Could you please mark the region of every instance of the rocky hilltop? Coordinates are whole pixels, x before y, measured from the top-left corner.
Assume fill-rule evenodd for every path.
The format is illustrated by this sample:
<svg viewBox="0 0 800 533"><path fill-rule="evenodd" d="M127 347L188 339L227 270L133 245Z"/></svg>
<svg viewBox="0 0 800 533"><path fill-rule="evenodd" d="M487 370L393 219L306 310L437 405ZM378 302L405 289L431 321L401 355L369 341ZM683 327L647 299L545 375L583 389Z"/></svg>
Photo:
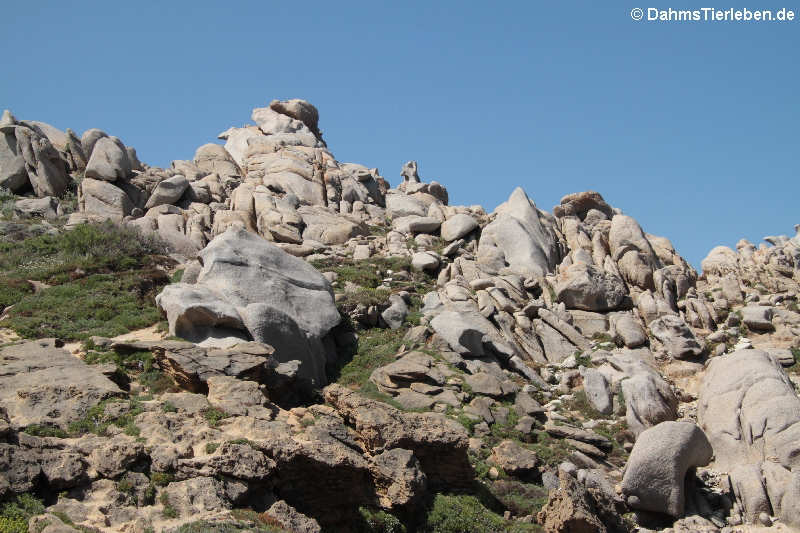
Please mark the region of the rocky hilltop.
<svg viewBox="0 0 800 533"><path fill-rule="evenodd" d="M48 533L76 531L156 532L245 531L625 532L630 531L786 531L800 527L800 309L800 235L770 237L759 247L745 241L711 250L698 274L664 237L652 235L595 191L568 194L548 213L519 187L490 214L479 206L451 206L445 185L422 179L416 161L405 163L395 188L374 167L338 162L323 140L317 108L302 100L275 101L252 112L253 125L225 130L215 143L199 146L193 159L159 169L140 162L134 149L97 128L78 135L4 112L0 124L0 433L0 531Z"/></svg>

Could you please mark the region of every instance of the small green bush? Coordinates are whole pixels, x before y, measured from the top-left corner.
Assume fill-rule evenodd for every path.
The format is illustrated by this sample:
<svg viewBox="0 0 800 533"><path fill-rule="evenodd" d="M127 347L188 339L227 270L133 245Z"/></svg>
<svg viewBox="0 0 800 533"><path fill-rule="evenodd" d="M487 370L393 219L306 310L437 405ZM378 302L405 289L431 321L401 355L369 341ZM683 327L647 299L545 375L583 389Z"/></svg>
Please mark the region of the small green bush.
<svg viewBox="0 0 800 533"><path fill-rule="evenodd" d="M7 501L0 506L0 532L5 533L28 533L28 521L32 517L43 513L45 508L41 500L38 499L30 494L24 493L16 496Z"/></svg>
<svg viewBox="0 0 800 533"><path fill-rule="evenodd" d="M220 444L221 443L212 442L214 443L207 443L205 447L206 453L208 454L212 454L219 448Z"/></svg>
<svg viewBox="0 0 800 533"><path fill-rule="evenodd" d="M166 486L174 480L174 476L170 473L158 472L152 472L150 477L151 481L154 485L162 487Z"/></svg>
<svg viewBox="0 0 800 533"><path fill-rule="evenodd" d="M403 343L403 336L405 332L401 329L396 330L376 328L359 332L357 352L339 370L334 380L345 386L363 387L369 383L369 377L374 370L393 361L395 355Z"/></svg>
<svg viewBox="0 0 800 533"><path fill-rule="evenodd" d="M222 420L231 416L219 409L214 407L209 408L205 409L202 413L204 417L208 422L211 427L216 427L219 423Z"/></svg>
<svg viewBox="0 0 800 533"><path fill-rule="evenodd" d="M470 533L499 532L505 531L507 527L505 520L485 507L474 495L451 495L437 494L421 530L427 533Z"/></svg>
<svg viewBox="0 0 800 533"><path fill-rule="evenodd" d="M398 518L393 515L382 510L376 510L363 507L359 508L361 521L355 529L359 533L406 533L406 528Z"/></svg>
<svg viewBox="0 0 800 533"><path fill-rule="evenodd" d="M135 425L134 420L137 415L143 412L143 408L139 402L135 400L128 401L128 410L118 417L111 417L106 412L106 406L112 403L122 402L126 401L118 398L110 398L99 403L95 406L89 409L86 415L81 419L74 421L69 425L68 430L70 435L76 436L88 433L93 433L102 436L107 435L107 430L112 424L124 429L125 434L133 436L139 436L139 428Z"/></svg>
<svg viewBox="0 0 800 533"><path fill-rule="evenodd" d="M30 425L22 429L22 432L35 436L44 437L68 438L69 434L59 427L45 424L33 424L35 425Z"/></svg>
<svg viewBox="0 0 800 533"><path fill-rule="evenodd" d="M163 517L168 519L177 518L179 514L170 501L167 493L163 492L160 497L160 502L163 506L162 515Z"/></svg>

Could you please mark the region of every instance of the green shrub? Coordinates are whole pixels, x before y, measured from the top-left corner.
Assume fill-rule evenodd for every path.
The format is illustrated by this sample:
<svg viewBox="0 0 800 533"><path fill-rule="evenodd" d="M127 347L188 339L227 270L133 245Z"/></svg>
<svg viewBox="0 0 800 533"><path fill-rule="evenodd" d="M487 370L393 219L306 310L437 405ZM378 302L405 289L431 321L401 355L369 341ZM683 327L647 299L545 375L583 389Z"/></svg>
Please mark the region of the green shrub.
<svg viewBox="0 0 800 533"><path fill-rule="evenodd" d="M207 443L205 447L206 453L208 454L212 454L219 448L220 444L221 443L217 443L213 442L215 443Z"/></svg>
<svg viewBox="0 0 800 533"><path fill-rule="evenodd" d="M84 340L95 335L112 337L151 325L159 320L160 315L151 294L142 293L142 272L118 274L98 274L47 288L36 294L19 292L9 297L14 298L21 295L21 299L15 302L9 317L0 324L16 331L21 337L28 338L57 337L66 340ZM149 292L160 286L155 282Z"/></svg>
<svg viewBox="0 0 800 533"><path fill-rule="evenodd" d="M22 429L21 431L30 435L42 437L50 437L65 438L69 437L68 433L59 427L46 424L33 424Z"/></svg>
<svg viewBox="0 0 800 533"><path fill-rule="evenodd" d="M118 398L110 398L99 403L95 406L89 409L85 416L81 419L74 421L69 425L68 430L70 434L76 436L88 433L93 433L102 436L106 435L109 426L114 425L124 429L125 433L132 436L139 436L139 428L135 426L134 420L137 415L143 412L143 408L139 402L135 400L128 401L128 410L119 416L113 417L106 413L106 406L112 403L120 403L125 401Z"/></svg>
<svg viewBox="0 0 800 533"><path fill-rule="evenodd" d="M406 533L406 528L398 518L393 515L382 510L377 510L361 507L359 510L361 521L355 529L360 533Z"/></svg>
<svg viewBox="0 0 800 533"><path fill-rule="evenodd" d="M154 485L162 487L166 486L174 480L174 476L170 473L158 472L152 472L150 477L151 481Z"/></svg>
<svg viewBox="0 0 800 533"><path fill-rule="evenodd" d="M578 390L573 393L573 398L565 402L564 407L569 410L578 412L584 419L603 419L605 416L594 408L589 401L584 390Z"/></svg>
<svg viewBox="0 0 800 533"><path fill-rule="evenodd" d="M160 497L160 502L163 506L162 515L163 517L168 519L177 518L179 514L170 501L167 493L163 492Z"/></svg>
<svg viewBox="0 0 800 533"><path fill-rule="evenodd" d="M334 376L334 381L338 381L342 385L362 388L368 384L370 375L375 369L386 365L394 360L394 356L402 345L405 331L401 329L396 330L375 328L360 332L357 350L348 361L346 355L342 360L347 362L338 371L338 375Z"/></svg>
<svg viewBox="0 0 800 533"><path fill-rule="evenodd" d="M515 516L525 516L538 513L547 501L549 493L548 489L540 485L525 483L519 481L507 479L503 479L492 482L489 486L489 489L492 495L507 509Z"/></svg>
<svg viewBox="0 0 800 533"><path fill-rule="evenodd" d="M788 368L788 371L796 373L800 373L800 348L796 348L792 347L790 350L794 358L794 364Z"/></svg>
<svg viewBox="0 0 800 533"><path fill-rule="evenodd" d="M15 329L21 336L30 338L59 337L68 340L85 339L92 335L114 336L155 323L160 316L151 296L169 280L163 271L154 269L156 256L164 252L164 246L152 237L143 235L134 227L107 223L85 224L64 232L29 237L14 242L0 241L0 308L15 305L10 318L1 325ZM35 294L28 280L40 281L51 286Z"/></svg>
<svg viewBox="0 0 800 533"><path fill-rule="evenodd" d="M32 517L43 513L45 508L42 501L27 493L22 493L0 505L0 532L5 533L28 533L28 521Z"/></svg>
<svg viewBox="0 0 800 533"><path fill-rule="evenodd" d="M204 417L208 422L211 427L216 427L219 423L222 420L231 416L220 409L213 407L205 409L202 413Z"/></svg>
<svg viewBox="0 0 800 533"><path fill-rule="evenodd" d="M470 533L499 532L504 531L508 528L505 520L485 507L474 495L451 495L437 494L429 511L421 530L427 533Z"/></svg>

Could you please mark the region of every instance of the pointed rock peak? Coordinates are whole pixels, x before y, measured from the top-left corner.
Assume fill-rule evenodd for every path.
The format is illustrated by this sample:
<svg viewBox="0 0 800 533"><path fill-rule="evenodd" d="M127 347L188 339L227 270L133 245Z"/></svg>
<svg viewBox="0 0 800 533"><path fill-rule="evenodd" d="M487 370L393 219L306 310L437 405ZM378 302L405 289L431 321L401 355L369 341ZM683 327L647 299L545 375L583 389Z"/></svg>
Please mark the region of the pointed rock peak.
<svg viewBox="0 0 800 533"><path fill-rule="evenodd" d="M2 117L0 117L0 127L5 126L9 126L16 125L18 122L10 110L7 109L3 111Z"/></svg>
<svg viewBox="0 0 800 533"><path fill-rule="evenodd" d="M508 214L516 217L517 219L523 213L535 213L537 210L535 203L526 193L521 187L516 187L511 194L507 201L499 205L494 212L497 214Z"/></svg>
<svg viewBox="0 0 800 533"><path fill-rule="evenodd" d="M407 162L402 166L401 173L401 177L403 178L403 182L410 182L419 183L420 179L418 173L418 167L417 162L412 160Z"/></svg>

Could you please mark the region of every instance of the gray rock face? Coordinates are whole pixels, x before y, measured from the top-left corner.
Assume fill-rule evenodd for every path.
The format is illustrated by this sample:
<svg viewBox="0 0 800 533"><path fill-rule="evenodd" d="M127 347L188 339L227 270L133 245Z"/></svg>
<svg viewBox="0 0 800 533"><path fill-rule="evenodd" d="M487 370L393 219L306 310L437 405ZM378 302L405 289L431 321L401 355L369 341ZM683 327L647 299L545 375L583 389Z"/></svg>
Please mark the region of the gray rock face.
<svg viewBox="0 0 800 533"><path fill-rule="evenodd" d="M703 349L698 341L684 320L678 316L674 315L665 315L650 323L649 326L652 333L664 346L668 353L674 358L679 359L701 355Z"/></svg>
<svg viewBox="0 0 800 533"><path fill-rule="evenodd" d="M510 272L526 276L542 276L553 271L560 258L552 222L545 213L539 211L533 202L520 187L511 194L508 201L500 205L495 211L497 218L483 229L478 249L478 261L482 268L491 273L501 273Z"/></svg>
<svg viewBox="0 0 800 533"><path fill-rule="evenodd" d="M305 261L294 257L256 235L240 228L232 227L213 240L198 255L203 265L196 285L175 284L166 288L157 298L158 305L167 310L171 331L184 328L199 335L214 335L217 327L241 331L259 342L267 343L276 349L275 358L282 363L297 359L301 361L299 376L318 384L325 383L325 351L321 341L340 320L329 282ZM181 302L193 295L199 295L201 301L192 317L180 309ZM220 310L219 314L207 313L204 309ZM211 317L210 325L205 317Z"/></svg>
<svg viewBox="0 0 800 533"><path fill-rule="evenodd" d="M285 101L275 100L271 101L269 106L272 110L300 121L319 138L321 138L321 133L318 127L319 117L319 113L315 106L305 100L299 99L291 99Z"/></svg>
<svg viewBox="0 0 800 533"><path fill-rule="evenodd" d="M707 256L702 260L701 265L703 272L723 276L728 273L735 272L738 268L738 258L736 252L726 246L717 246L711 250Z"/></svg>
<svg viewBox="0 0 800 533"><path fill-rule="evenodd" d="M130 160L123 144L117 139L109 137L100 137L95 143L91 151L91 155L86 167L85 176L89 178L111 182L121 179L129 178L132 172Z"/></svg>
<svg viewBox="0 0 800 533"><path fill-rule="evenodd" d="M51 219L57 218L58 201L54 198L49 196L47 197L32 199L23 199L15 201L14 209L15 215L21 217L33 217Z"/></svg>
<svg viewBox="0 0 800 533"><path fill-rule="evenodd" d="M403 178L403 182L420 183L420 179L418 173L418 165L416 161L407 161L403 166L401 170L401 177Z"/></svg>
<svg viewBox="0 0 800 533"><path fill-rule="evenodd" d="M166 313L169 326L169 333L194 342L202 342L209 338L225 338L236 337L246 340L244 323L235 306L227 302L216 292L205 286L194 284L177 283L166 286L156 298L156 303Z"/></svg>
<svg viewBox="0 0 800 533"><path fill-rule="evenodd" d="M408 313L408 306L401 296L397 295L391 295L389 298L391 305L380 314L383 319L391 329L397 329L401 327L405 318Z"/></svg>
<svg viewBox="0 0 800 533"><path fill-rule="evenodd" d="M122 391L99 371L55 345L54 339L44 339L6 347L0 351L0 410L6 410L11 426L22 427L34 424L54 425L64 428L71 422L85 415L86 411L104 399L123 395Z"/></svg>
<svg viewBox="0 0 800 533"><path fill-rule="evenodd" d="M49 196L61 196L66 189L68 182L65 163L48 139L25 127L16 127L15 132L17 144L17 153L23 158L30 183L38 197Z"/></svg>
<svg viewBox="0 0 800 533"><path fill-rule="evenodd" d="M716 468L727 470L740 463L755 463L773 459L788 469L800 468L800 401L791 382L783 371L780 364L765 351L748 349L712 359L707 368L698 400L698 422L707 435L714 449Z"/></svg>
<svg viewBox="0 0 800 533"><path fill-rule="evenodd" d="M85 178L79 185L79 202L81 212L101 218L120 221L126 216L130 214L134 206L127 194L121 189L106 181L102 181L89 178Z"/></svg>
<svg viewBox="0 0 800 533"><path fill-rule="evenodd" d="M438 258L430 252L416 252L412 257L411 265L413 269L421 271L434 271L438 268L440 263Z"/></svg>
<svg viewBox="0 0 800 533"><path fill-rule="evenodd" d="M538 459L535 453L510 440L505 440L492 449L492 454L486 461L501 468L508 474L519 477L528 475L534 472L538 464Z"/></svg>
<svg viewBox="0 0 800 533"><path fill-rule="evenodd" d="M612 209L598 192L594 191L585 191L577 193L569 194L561 198L559 205L554 207L553 212L556 217L575 216L582 220L586 219L590 212L595 211L605 219L610 219L613 215Z"/></svg>
<svg viewBox="0 0 800 533"><path fill-rule="evenodd" d="M477 221L472 217L466 214L456 214L441 224L441 236L444 241L450 242L464 237L473 231L478 227Z"/></svg>
<svg viewBox="0 0 800 533"><path fill-rule="evenodd" d="M101 130L94 128L84 131L81 140L81 144L84 155L88 161L91 157L92 152L97 142L102 138L107 138L108 134Z"/></svg>
<svg viewBox="0 0 800 533"><path fill-rule="evenodd" d="M618 308L622 303L627 292L624 282L616 276L604 272L596 267L580 262L572 265L560 276L556 288L557 301L564 302L568 309L576 309L590 311L608 311Z"/></svg>
<svg viewBox="0 0 800 533"><path fill-rule="evenodd" d="M741 309L743 322L750 330L759 332L770 331L774 329L772 322L773 312L773 308L768 306L762 306L752 305L750 306L746 306Z"/></svg>
<svg viewBox="0 0 800 533"><path fill-rule="evenodd" d="M612 315L611 319L612 329L614 333L624 344L627 348L636 348L644 345L647 341L647 337L639 323L635 320L631 314L625 312Z"/></svg>
<svg viewBox="0 0 800 533"><path fill-rule="evenodd" d="M437 334L443 338L455 352L472 357L479 357L492 354L499 354L506 358L514 355L513 349L505 343L500 335L488 320L477 312L469 313L460 313L452 311L446 311L439 314L431 321L431 325Z"/></svg>
<svg viewBox="0 0 800 533"><path fill-rule="evenodd" d="M395 193L386 195L386 201L387 215L392 219L414 215L422 217L426 216L428 212L427 206L415 198L401 193Z"/></svg>
<svg viewBox="0 0 800 533"><path fill-rule="evenodd" d="M12 125L11 132L7 132L0 130L0 187L4 188L12 192L16 192L24 187L29 182L24 158L18 154L16 138L13 133L14 128Z"/></svg>
<svg viewBox="0 0 800 533"><path fill-rule="evenodd" d="M582 368L581 372L583 379L584 390L588 401L596 410L603 414L607 415L613 413L613 404L610 386L604 375L595 369L591 368Z"/></svg>
<svg viewBox="0 0 800 533"><path fill-rule="evenodd" d="M622 490L631 508L667 514L677 518L683 515L685 502L684 479L689 468L708 464L712 456L712 448L703 431L692 422L674 422L668 421L659 424L645 431L638 437L627 463L622 483Z"/></svg>
<svg viewBox="0 0 800 533"><path fill-rule="evenodd" d="M426 233L431 234L435 232L440 228L441 222L435 218L429 217L422 217L414 215L397 218L392 221L393 228L397 231L408 234L411 233Z"/></svg>
<svg viewBox="0 0 800 533"><path fill-rule="evenodd" d="M177 175L160 182L153 191L145 205L145 209L150 209L159 205L174 204L179 200L189 185L188 180L182 175Z"/></svg>
<svg viewBox="0 0 800 533"><path fill-rule="evenodd" d="M342 244L351 238L365 233L364 228L344 217L335 214L322 207L312 206L302 206L297 211L305 225L302 235L303 240L311 240L327 244Z"/></svg>
<svg viewBox="0 0 800 533"><path fill-rule="evenodd" d="M223 146L211 143L198 147L195 154L194 163L203 175L216 174L222 177L238 176L242 174L237 164L232 157Z"/></svg>
<svg viewBox="0 0 800 533"><path fill-rule="evenodd" d="M643 289L654 289L653 271L660 266L658 259L650 243L636 220L626 215L615 215L612 219L609 234L609 245L612 257L617 264L621 274L628 283Z"/></svg>
<svg viewBox="0 0 800 533"><path fill-rule="evenodd" d="M671 388L656 371L639 372L628 378L621 381L620 386L626 403L626 421L630 430L637 435L650 427L665 421L671 421L677 419L677 408L678 402Z"/></svg>

